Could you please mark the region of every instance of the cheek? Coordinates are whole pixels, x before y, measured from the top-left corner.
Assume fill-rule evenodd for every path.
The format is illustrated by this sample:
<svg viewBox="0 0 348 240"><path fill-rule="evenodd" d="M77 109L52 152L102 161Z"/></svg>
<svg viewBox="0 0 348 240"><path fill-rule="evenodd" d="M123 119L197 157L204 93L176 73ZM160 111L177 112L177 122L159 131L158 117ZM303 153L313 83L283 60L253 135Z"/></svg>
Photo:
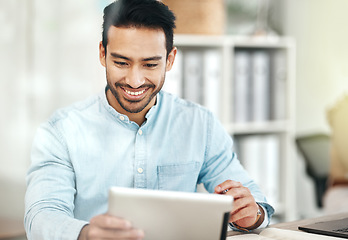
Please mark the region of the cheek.
<svg viewBox="0 0 348 240"><path fill-rule="evenodd" d="M162 67L153 71L152 76L153 81L155 81L154 83L157 85L164 81L165 76L166 72L166 67L164 67L166 66Z"/></svg>
<svg viewBox="0 0 348 240"><path fill-rule="evenodd" d="M165 72L159 71L155 74L152 74L152 77L147 78L154 84L158 86L164 81Z"/></svg>
<svg viewBox="0 0 348 240"><path fill-rule="evenodd" d="M108 81L112 81L114 82L118 81L126 76L126 72L125 71L115 67L107 67L106 69L106 73L108 80Z"/></svg>

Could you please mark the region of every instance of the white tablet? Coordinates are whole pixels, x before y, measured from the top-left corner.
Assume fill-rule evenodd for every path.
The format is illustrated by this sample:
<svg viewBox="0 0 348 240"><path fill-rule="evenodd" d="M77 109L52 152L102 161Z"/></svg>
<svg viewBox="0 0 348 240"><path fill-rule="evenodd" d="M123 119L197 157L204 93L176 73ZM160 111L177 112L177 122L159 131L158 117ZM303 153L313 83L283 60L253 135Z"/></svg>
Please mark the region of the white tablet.
<svg viewBox="0 0 348 240"><path fill-rule="evenodd" d="M194 193L167 191L113 187L112 187L109 192L109 200L108 213L131 221L135 228L143 229L145 233L145 239L150 240L196 240L205 240L226 239L227 225L229 213L232 209L233 197L228 195L224 195L201 193Z"/></svg>

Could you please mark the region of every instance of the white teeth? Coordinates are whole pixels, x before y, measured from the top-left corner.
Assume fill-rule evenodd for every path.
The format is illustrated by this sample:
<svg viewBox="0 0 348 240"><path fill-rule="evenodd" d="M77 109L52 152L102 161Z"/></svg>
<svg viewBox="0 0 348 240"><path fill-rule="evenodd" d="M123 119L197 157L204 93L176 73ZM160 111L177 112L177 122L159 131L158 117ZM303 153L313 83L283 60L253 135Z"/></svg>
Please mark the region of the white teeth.
<svg viewBox="0 0 348 240"><path fill-rule="evenodd" d="M125 90L127 94L134 96L140 95L141 94L145 92L145 88L144 90L136 92L132 92L127 90Z"/></svg>

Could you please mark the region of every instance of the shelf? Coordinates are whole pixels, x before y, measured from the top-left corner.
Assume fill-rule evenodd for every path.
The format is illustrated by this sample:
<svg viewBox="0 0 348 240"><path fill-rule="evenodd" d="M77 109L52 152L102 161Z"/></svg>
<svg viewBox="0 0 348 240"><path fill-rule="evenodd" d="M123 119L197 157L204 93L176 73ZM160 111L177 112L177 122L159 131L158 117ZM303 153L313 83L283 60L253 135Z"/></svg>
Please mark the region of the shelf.
<svg viewBox="0 0 348 240"><path fill-rule="evenodd" d="M231 134L235 135L250 134L258 134L275 133L279 133L286 132L289 130L289 126L288 121L270 121L268 122L261 122L239 123L235 123L225 124L225 127L227 131Z"/></svg>
<svg viewBox="0 0 348 240"><path fill-rule="evenodd" d="M285 48L289 46L294 44L293 40L291 38L287 38L281 37L283 38L277 37L254 37L236 36L238 37L234 37L230 38L230 41L233 41L233 45L236 47L247 48Z"/></svg>
<svg viewBox="0 0 348 240"><path fill-rule="evenodd" d="M178 34L174 36L174 40L175 46L196 47L218 47L224 45L225 40L227 39L223 36L218 36L210 35L212 36L198 35L192 35Z"/></svg>
<svg viewBox="0 0 348 240"><path fill-rule="evenodd" d="M296 168L294 159L293 138L295 113L294 109L295 59L295 51L296 47L294 39L280 36L262 37L221 35L195 35L175 34L174 39L174 44L181 52L179 64L180 68L171 79L176 85L172 89L181 89L183 97L209 107L220 120L227 131L234 139L237 153L241 158L241 162L256 182L265 188L265 193L272 199L278 199L278 202L274 203L276 214L283 221L291 220L296 218L296 190L293 183L293 178ZM269 81L274 80L273 82L264 82L269 87L268 96L270 115L258 115L246 117L241 114L242 110L248 109L249 113L254 113L253 108L260 110L260 106L251 101L242 105L235 99L237 90L243 93L243 88L236 88L236 83L245 88L251 89L250 94L256 95L254 84L244 85L237 81L235 66L239 66L239 73L250 73L243 76L256 80L256 73L262 76L258 80L263 81L261 69L267 67ZM193 89L192 84L194 80L201 94L209 97L202 99L196 96L186 96L184 88ZM202 58L208 52L214 52L219 54L221 62L214 65L216 58ZM259 167L264 165L259 165L258 159L267 161L267 165L262 172L264 176L259 176ZM235 123L238 119L242 121L248 119L261 119L265 122L255 122ZM250 67L253 60L260 64L260 59L267 65L258 64L258 71ZM207 99L211 100L212 96L219 99L209 105ZM207 70L207 66L213 66L208 74L200 69ZM192 64L192 53L196 53L195 58L195 64ZM216 88L207 87L208 79L213 79L208 86L215 86ZM235 111L240 111L238 116L243 116L242 118L236 118ZM238 99L244 100L245 95L241 94ZM219 76L219 81L213 81L215 76ZM212 69L216 72L216 65L219 72L214 75ZM193 72L186 69L195 70L194 74L186 75ZM275 184L279 193L274 192ZM283 119L281 120L267 120L271 117L273 119ZM265 88L258 88L263 93ZM219 83L218 87L211 83ZM209 64L208 59L214 59ZM271 91L278 91L278 95ZM173 81L173 79L179 79L179 81ZM277 174L271 174L278 170ZM188 88L187 80L190 84ZM275 197L279 194L280 198Z"/></svg>
<svg viewBox="0 0 348 240"><path fill-rule="evenodd" d="M273 36L269 37L263 37L241 36L215 35L196 35L180 34L176 34L174 37L175 46L182 47L180 46L191 47L216 47L231 46L245 48L285 48L289 46L294 44L293 39L284 37Z"/></svg>

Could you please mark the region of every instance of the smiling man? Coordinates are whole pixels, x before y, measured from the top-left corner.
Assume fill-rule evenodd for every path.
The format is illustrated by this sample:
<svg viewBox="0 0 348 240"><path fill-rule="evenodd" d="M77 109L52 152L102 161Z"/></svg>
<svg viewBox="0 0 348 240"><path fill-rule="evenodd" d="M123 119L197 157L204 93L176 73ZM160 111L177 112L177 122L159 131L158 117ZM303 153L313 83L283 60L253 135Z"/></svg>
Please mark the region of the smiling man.
<svg viewBox="0 0 348 240"><path fill-rule="evenodd" d="M167 57L165 42L166 44L166 38L163 30L157 29L150 29L143 27L120 27L110 26L108 33L108 43L106 49L100 42L100 60L102 64L106 69L108 91L107 92L107 97L110 104L117 112L127 115L129 119L135 122L140 126L144 122L146 114L151 107L155 105L156 100L156 96L163 86L165 77L165 72L171 69L176 53L176 48L171 49Z"/></svg>
<svg viewBox="0 0 348 240"><path fill-rule="evenodd" d="M232 142L231 138L214 116L205 108L161 91L165 78L166 72L171 70L177 51L173 44L174 15L164 4L155 0L119 0L104 8L103 38L99 46L101 64L105 67L107 87L101 93L86 100L55 112L48 121L40 126L34 140L31 158L32 163L27 176L27 183L25 225L28 239L142 239L144 235L143 229L134 229L128 220L106 214L109 188L113 186L192 192L197 191L197 184L203 183L206 189L211 193L232 195L235 200L229 221L232 227L247 230L267 226L274 210L266 201L258 186L249 177L232 150Z"/></svg>

